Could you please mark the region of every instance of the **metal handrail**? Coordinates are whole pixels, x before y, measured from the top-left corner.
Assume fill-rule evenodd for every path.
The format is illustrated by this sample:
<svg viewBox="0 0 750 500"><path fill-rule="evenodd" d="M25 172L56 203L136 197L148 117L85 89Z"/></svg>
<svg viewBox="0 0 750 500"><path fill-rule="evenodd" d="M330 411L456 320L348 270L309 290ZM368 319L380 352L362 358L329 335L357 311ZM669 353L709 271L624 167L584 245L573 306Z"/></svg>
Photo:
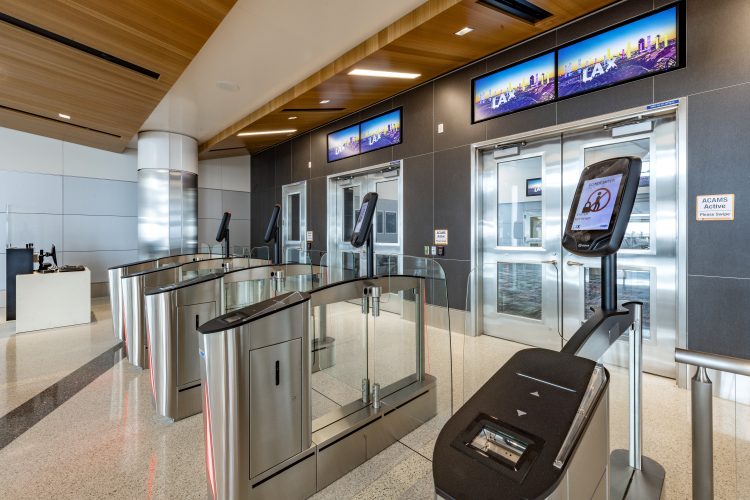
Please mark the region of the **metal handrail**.
<svg viewBox="0 0 750 500"><path fill-rule="evenodd" d="M675 351L675 362L697 366L696 372L691 381L692 458L692 484L693 500L710 500L714 499L713 476L713 398L712 383L708 375L707 368L739 375L750 376L750 360L678 348Z"/></svg>
<svg viewBox="0 0 750 500"><path fill-rule="evenodd" d="M699 367L737 374L738 375L750 376L750 360L728 356L714 354L698 351L676 348L675 351L675 362L682 363Z"/></svg>

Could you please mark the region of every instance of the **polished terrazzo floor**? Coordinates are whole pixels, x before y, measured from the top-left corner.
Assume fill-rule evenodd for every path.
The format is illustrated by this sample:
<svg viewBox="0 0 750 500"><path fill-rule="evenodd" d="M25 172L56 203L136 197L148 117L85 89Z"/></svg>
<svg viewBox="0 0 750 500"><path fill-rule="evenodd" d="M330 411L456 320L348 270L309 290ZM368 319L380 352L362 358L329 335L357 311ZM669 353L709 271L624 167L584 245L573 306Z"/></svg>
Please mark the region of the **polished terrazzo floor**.
<svg viewBox="0 0 750 500"><path fill-rule="evenodd" d="M18 408L36 409L26 403L58 381L77 376L80 367L98 357L106 357L112 366L0 450L0 498L129 498L206 498L201 415L170 424L156 417L152 410L148 374L120 359L112 333L108 302L100 299L93 304L93 324L12 336L12 323L0 323L0 417ZM431 471L432 448L439 429L450 414L451 403L463 401L522 346L484 336L473 338L454 333L452 343L444 330L428 329L427 370L439 379L439 415L315 496L328 499L359 498L434 498ZM690 499L690 411L689 392L677 388L672 380L648 375L644 376L644 452L661 463L668 472L663 499ZM726 400L714 399L716 498L750 498L750 408ZM609 367L612 375L611 398L612 411L611 438L613 449L627 444L627 373L618 367ZM336 386L352 389L342 362L340 369L315 375L313 382L320 394L318 411L324 412L355 394L339 387L341 399L330 398ZM397 317L384 316L378 332L401 339ZM388 342L395 351L406 349L406 342ZM357 319L347 318L346 311L338 311L342 324ZM402 367L410 357L397 358Z"/></svg>

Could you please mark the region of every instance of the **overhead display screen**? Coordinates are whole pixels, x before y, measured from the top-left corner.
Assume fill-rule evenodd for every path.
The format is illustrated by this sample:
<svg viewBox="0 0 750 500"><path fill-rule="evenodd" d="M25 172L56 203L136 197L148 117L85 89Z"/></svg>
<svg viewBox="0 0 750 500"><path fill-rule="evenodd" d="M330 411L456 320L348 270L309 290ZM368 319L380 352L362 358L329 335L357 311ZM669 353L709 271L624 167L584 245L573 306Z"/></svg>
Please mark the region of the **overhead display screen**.
<svg viewBox="0 0 750 500"><path fill-rule="evenodd" d="M361 133L360 144L360 153L364 153L391 146L402 143L402 130L401 126L402 118L402 108L388 112L365 121L360 124Z"/></svg>
<svg viewBox="0 0 750 500"><path fill-rule="evenodd" d="M542 178L535 178L533 179L526 179L526 197L538 196L542 195Z"/></svg>
<svg viewBox="0 0 750 500"><path fill-rule="evenodd" d="M579 231L608 230L610 225L620 186L623 177L622 173L616 175L586 180L583 186L578 205L571 228L572 230Z"/></svg>
<svg viewBox="0 0 750 500"><path fill-rule="evenodd" d="M681 35L682 25L680 8L682 3L622 24L559 48L557 52L557 68L558 98L564 98L679 68L684 64Z"/></svg>
<svg viewBox="0 0 750 500"><path fill-rule="evenodd" d="M473 106L472 111L472 122L476 123L520 110L526 109L555 100L555 53L552 51L474 79L472 83Z"/></svg>
<svg viewBox="0 0 750 500"><path fill-rule="evenodd" d="M360 152L360 126L358 124L329 134L327 135L327 156L328 162L330 162L358 155Z"/></svg>

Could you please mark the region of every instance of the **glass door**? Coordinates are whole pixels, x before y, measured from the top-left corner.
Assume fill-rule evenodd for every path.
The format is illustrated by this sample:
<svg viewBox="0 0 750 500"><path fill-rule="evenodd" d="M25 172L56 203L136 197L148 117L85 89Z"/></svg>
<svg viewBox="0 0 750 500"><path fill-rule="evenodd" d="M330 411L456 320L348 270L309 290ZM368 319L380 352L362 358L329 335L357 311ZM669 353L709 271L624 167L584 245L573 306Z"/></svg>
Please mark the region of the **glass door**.
<svg viewBox="0 0 750 500"><path fill-rule="evenodd" d="M306 194L307 190L306 181L282 186L282 250L283 262L288 263L303 263L300 259L306 259L305 247L306 233L307 228L306 221Z"/></svg>
<svg viewBox="0 0 750 500"><path fill-rule="evenodd" d="M569 133L563 134L563 213L566 217L582 169L586 166L608 158L620 156L635 156L642 160L642 172L635 204L621 249L618 253L617 287L619 300L633 299L643 301L643 365L645 371L671 377L675 376L673 358L677 332L677 179L676 128L674 114L653 117L641 122ZM601 270L599 258L581 258L563 250L562 285L563 332L566 340L571 337L600 301ZM606 361L627 366L627 342L617 342L609 352Z"/></svg>
<svg viewBox="0 0 750 500"><path fill-rule="evenodd" d="M387 164L364 170L339 175L329 178L328 252L328 262L334 272L341 274L340 279L359 277L366 273L366 248L353 248L350 242L362 199L367 192L375 192L379 195L373 224L374 250L376 257L376 274L396 273L397 260L388 256L401 254L403 246L403 195L400 161Z"/></svg>
<svg viewBox="0 0 750 500"><path fill-rule="evenodd" d="M562 344L559 316L559 254L561 246L560 207L560 141L557 136L527 143L522 143L485 152L479 180L481 205L479 229L481 233L481 281L482 333L522 343L559 350Z"/></svg>

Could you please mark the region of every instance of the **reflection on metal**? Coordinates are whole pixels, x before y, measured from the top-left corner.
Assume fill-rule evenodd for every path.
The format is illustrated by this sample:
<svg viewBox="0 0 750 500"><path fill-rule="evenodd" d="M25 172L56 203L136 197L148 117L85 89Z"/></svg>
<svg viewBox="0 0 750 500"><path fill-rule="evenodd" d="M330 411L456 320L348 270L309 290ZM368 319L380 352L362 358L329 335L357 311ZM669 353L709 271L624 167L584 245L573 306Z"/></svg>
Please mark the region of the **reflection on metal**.
<svg viewBox="0 0 750 500"><path fill-rule="evenodd" d="M163 169L140 169L138 173L138 230L139 254L145 257L191 253L197 252L197 175L189 172Z"/></svg>

